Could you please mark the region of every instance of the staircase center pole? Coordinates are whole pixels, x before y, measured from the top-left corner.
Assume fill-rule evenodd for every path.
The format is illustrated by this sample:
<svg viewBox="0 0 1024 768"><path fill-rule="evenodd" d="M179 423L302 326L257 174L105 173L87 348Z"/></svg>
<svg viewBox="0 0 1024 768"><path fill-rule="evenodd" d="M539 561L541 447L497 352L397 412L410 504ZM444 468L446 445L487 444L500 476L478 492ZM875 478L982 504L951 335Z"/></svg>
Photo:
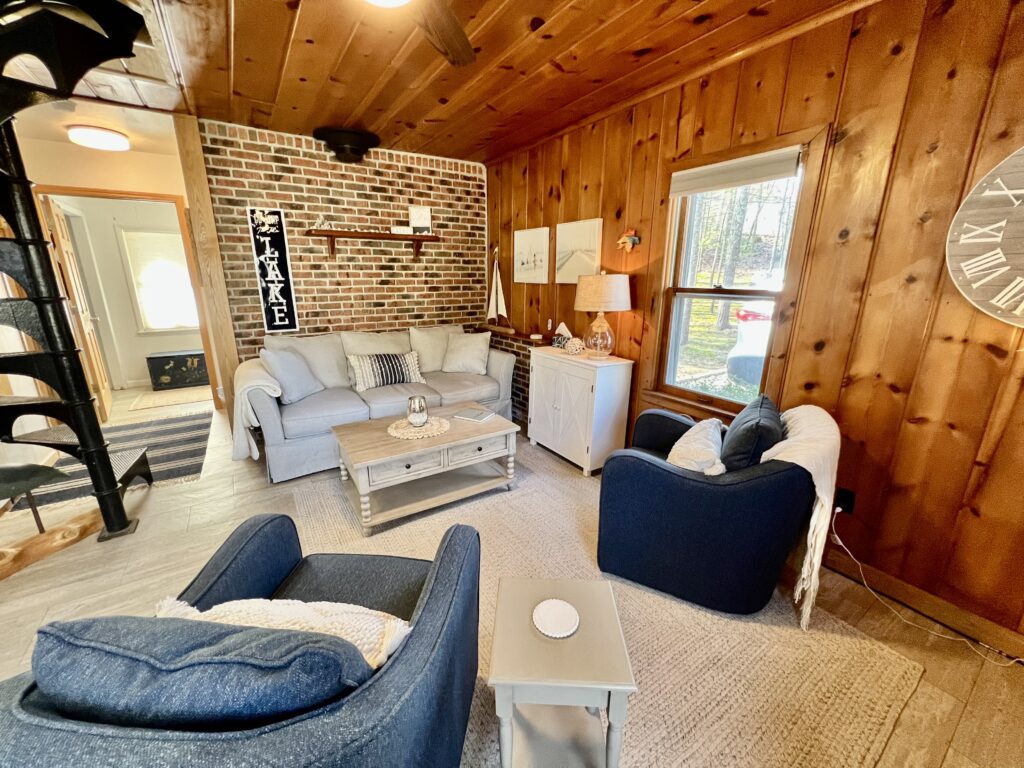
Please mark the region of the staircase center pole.
<svg viewBox="0 0 1024 768"><path fill-rule="evenodd" d="M49 241L42 229L30 182L27 178L14 130L13 119L9 119L0 126L0 162L8 175L7 184L15 220L9 223L14 229L26 255L35 301L41 316L48 349L53 352L60 386L58 392L70 411L80 442L82 459L88 470L105 527L102 538L134 531L135 521L128 520L108 451L108 445L102 433L91 394L67 314L67 309L55 275L49 251Z"/></svg>

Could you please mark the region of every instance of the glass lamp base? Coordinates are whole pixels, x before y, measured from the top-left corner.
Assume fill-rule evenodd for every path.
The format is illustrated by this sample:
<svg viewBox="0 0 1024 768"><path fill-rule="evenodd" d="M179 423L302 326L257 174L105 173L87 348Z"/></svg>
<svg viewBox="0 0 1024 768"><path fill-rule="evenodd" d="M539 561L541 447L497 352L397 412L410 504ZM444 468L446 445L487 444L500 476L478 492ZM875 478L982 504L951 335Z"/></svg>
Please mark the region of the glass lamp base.
<svg viewBox="0 0 1024 768"><path fill-rule="evenodd" d="M610 326L605 317L603 312L599 312L597 316L584 333L583 341L588 353L588 357L598 359L608 358L614 347L614 337Z"/></svg>

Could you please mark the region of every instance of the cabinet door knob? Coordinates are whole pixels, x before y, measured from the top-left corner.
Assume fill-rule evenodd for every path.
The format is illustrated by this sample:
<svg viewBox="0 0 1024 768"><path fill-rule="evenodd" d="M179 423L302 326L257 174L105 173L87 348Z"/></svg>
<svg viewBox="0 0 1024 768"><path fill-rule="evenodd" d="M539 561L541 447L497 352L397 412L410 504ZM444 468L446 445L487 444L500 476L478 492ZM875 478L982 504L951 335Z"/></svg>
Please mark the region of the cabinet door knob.
<svg viewBox="0 0 1024 768"><path fill-rule="evenodd" d="M411 464L406 463L408 464L405 465L405 469L411 469Z"/></svg>
<svg viewBox="0 0 1024 768"><path fill-rule="evenodd" d="M483 448L482 446L478 446L477 449L478 452L482 452Z"/></svg>

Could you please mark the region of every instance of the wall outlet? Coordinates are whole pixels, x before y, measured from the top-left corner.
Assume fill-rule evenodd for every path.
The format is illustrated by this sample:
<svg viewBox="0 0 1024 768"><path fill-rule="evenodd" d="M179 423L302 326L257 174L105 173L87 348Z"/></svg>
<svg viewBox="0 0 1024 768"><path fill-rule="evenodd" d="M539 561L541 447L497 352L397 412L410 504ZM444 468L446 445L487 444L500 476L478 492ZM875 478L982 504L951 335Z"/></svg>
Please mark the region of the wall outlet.
<svg viewBox="0 0 1024 768"><path fill-rule="evenodd" d="M854 491L845 488L837 487L834 496L833 506L840 507L842 512L848 514L853 514L855 503L855 495Z"/></svg>

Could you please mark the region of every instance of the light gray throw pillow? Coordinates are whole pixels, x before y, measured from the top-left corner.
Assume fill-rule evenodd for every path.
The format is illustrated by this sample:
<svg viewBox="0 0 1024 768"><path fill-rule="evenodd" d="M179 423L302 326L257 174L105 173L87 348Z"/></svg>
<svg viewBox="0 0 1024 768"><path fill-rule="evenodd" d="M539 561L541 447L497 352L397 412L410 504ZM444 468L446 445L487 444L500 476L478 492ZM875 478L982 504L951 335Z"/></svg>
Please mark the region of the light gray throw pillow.
<svg viewBox="0 0 1024 768"><path fill-rule="evenodd" d="M280 384L282 392L280 398L281 404L290 404L323 390L324 386L314 375L304 357L294 349L263 349L260 353L261 360L268 371Z"/></svg>
<svg viewBox="0 0 1024 768"><path fill-rule="evenodd" d="M441 371L452 373L466 373L482 375L486 374L489 355L491 332L472 334L454 334L450 336Z"/></svg>
<svg viewBox="0 0 1024 768"><path fill-rule="evenodd" d="M441 371L448 345L449 335L454 334L460 334L464 332L461 325L442 325L433 327L421 328L414 327L409 330L412 349L418 353L420 369L422 373Z"/></svg>
<svg viewBox="0 0 1024 768"><path fill-rule="evenodd" d="M350 387L350 376L347 365L346 356L339 333L329 333L312 336L278 335L267 335L264 339L264 347L269 350L289 349L297 352L303 356L313 374L326 388Z"/></svg>
<svg viewBox="0 0 1024 768"><path fill-rule="evenodd" d="M377 332L343 331L340 335L346 356L361 356L379 354L405 354L412 351L409 330L389 332ZM354 386L356 382L354 373L349 369L350 386Z"/></svg>

